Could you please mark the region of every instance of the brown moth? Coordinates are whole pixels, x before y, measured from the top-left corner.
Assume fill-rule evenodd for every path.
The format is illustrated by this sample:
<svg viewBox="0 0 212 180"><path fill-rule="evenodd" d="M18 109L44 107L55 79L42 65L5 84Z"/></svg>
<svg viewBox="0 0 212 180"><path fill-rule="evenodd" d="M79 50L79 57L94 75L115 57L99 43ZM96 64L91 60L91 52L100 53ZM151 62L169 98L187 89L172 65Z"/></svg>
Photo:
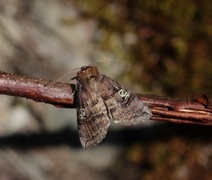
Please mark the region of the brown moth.
<svg viewBox="0 0 212 180"><path fill-rule="evenodd" d="M137 96L133 94L118 83L105 75L99 73L97 67L93 66L83 66L75 78L77 81L77 93L76 97L77 119L80 142L84 148L91 148L95 146L103 140L106 135L111 119L116 123L120 123L124 125L134 125L142 122L151 118L152 114L148 106L143 103Z"/></svg>

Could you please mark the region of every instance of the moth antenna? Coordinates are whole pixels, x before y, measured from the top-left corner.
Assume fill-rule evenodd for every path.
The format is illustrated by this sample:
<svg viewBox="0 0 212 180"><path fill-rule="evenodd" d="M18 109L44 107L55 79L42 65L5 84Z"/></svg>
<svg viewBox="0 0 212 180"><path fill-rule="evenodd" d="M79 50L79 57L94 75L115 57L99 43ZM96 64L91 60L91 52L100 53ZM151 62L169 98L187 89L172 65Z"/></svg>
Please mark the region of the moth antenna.
<svg viewBox="0 0 212 180"><path fill-rule="evenodd" d="M63 75L58 79L55 81L58 82L72 72L74 70L79 69L81 68L74 68L72 69ZM72 77L74 78L71 78L72 81L75 77Z"/></svg>
<svg viewBox="0 0 212 180"><path fill-rule="evenodd" d="M89 66L92 66L98 64L96 63L105 62L114 61L118 61L118 59L107 59L109 60L103 59L101 59L99 60L94 63L89 64Z"/></svg>

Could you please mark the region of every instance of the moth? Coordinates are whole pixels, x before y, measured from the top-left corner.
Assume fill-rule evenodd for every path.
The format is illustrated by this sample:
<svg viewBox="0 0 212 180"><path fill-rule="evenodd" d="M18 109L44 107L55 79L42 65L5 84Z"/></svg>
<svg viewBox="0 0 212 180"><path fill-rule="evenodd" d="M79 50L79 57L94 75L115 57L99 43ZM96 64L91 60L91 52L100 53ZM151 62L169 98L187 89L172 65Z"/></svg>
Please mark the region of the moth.
<svg viewBox="0 0 212 180"><path fill-rule="evenodd" d="M77 74L77 76L73 78L77 80L76 98L77 118L78 129L80 141L84 148L91 148L95 146L102 141L105 137L107 133L108 128L110 124L110 120L112 120L116 123L119 123L125 125L134 125L142 122L145 120L149 120L152 116L150 109L136 96L122 86L117 82L110 78L105 75L99 73L97 67L93 66L83 66Z"/></svg>

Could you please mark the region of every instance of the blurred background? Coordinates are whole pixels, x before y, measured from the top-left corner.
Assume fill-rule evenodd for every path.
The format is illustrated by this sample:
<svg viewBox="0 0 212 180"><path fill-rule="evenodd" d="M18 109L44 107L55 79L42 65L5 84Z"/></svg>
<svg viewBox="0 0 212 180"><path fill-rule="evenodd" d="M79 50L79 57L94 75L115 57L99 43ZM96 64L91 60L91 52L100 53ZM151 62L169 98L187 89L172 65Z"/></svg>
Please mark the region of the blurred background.
<svg viewBox="0 0 212 180"><path fill-rule="evenodd" d="M54 80L58 79L67 72L71 72L65 81L69 80L76 75L76 68L87 65L93 64L97 65L101 72L116 80L133 92L181 98L186 98L204 94L212 97L212 4L210 0L177 1L165 0L160 1L152 0L148 1L134 0L93 0L89 1L81 0L0 0L0 70L32 77ZM135 127L125 127L111 123L107 137L96 147L87 151L81 147L77 133L76 116L76 109L60 109L47 104L34 102L26 99L1 95L0 108L0 180L34 180L99 179L142 179L146 180L159 179L210 179L212 175L212 144L211 127L184 125L149 121Z"/></svg>

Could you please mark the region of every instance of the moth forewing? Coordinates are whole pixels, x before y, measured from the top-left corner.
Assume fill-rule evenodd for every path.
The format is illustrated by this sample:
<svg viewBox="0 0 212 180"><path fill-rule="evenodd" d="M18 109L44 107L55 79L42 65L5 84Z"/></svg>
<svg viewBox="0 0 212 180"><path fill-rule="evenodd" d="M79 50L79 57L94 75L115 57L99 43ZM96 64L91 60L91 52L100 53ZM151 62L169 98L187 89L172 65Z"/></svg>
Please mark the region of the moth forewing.
<svg viewBox="0 0 212 180"><path fill-rule="evenodd" d="M105 102L115 123L120 123L124 125L133 125L138 124L142 122L151 118L152 114L148 106L141 102L139 98L126 89L117 82L110 78L105 75L100 75L103 77L99 78L102 80L97 84L99 85L99 89L104 89L101 91L99 91L101 96Z"/></svg>
<svg viewBox="0 0 212 180"><path fill-rule="evenodd" d="M88 89L83 86L79 83L78 82L77 89L77 96L76 100L77 114L78 129L80 141L83 147L86 148L91 148L95 146L103 140L107 133L107 130L110 123L107 114L108 114L107 109L102 99L99 94L95 92L96 91L92 88L88 88L94 92L89 92Z"/></svg>

